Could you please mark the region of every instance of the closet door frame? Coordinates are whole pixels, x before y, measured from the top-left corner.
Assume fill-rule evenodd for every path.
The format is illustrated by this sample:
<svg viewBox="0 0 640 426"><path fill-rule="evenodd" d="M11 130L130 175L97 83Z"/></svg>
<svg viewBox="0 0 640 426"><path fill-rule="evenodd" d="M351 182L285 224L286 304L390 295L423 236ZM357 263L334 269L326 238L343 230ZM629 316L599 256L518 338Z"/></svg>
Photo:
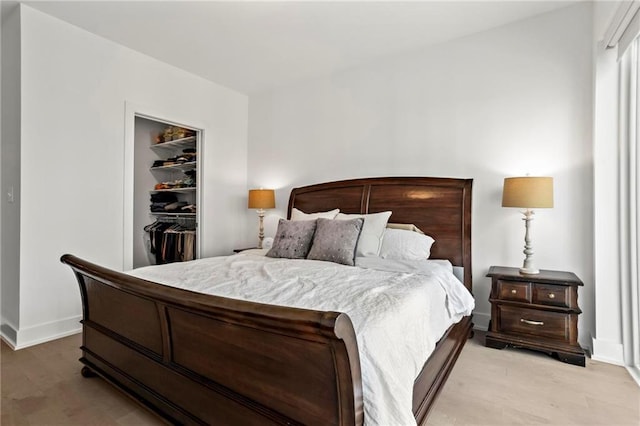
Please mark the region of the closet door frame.
<svg viewBox="0 0 640 426"><path fill-rule="evenodd" d="M134 211L135 181L134 175L135 167L135 119L138 117L177 126L184 127L196 131L196 148L197 152L196 165L197 172L196 177L196 258L201 258L203 227L202 219L203 193L204 193L201 162L204 157L205 142L205 126L193 119L181 115L179 111L163 111L156 108L141 105L126 101L125 106L124 164L123 177L124 188L123 213L123 270L133 270L133 254L134 240L137 230L134 229Z"/></svg>

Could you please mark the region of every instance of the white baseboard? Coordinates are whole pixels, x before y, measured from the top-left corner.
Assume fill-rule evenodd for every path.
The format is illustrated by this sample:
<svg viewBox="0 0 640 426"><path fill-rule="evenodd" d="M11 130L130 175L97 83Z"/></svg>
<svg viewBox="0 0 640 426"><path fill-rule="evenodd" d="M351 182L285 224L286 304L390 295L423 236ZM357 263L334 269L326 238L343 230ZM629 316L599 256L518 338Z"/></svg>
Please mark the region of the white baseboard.
<svg viewBox="0 0 640 426"><path fill-rule="evenodd" d="M11 324L7 322L3 322L0 326L0 337L10 348L15 350L16 341L17 337L16 327Z"/></svg>
<svg viewBox="0 0 640 426"><path fill-rule="evenodd" d="M635 380L639 387L640 387L640 368L639 368L635 366L626 366L627 370L634 380Z"/></svg>
<svg viewBox="0 0 640 426"><path fill-rule="evenodd" d="M593 340L594 340L592 332L580 332L580 329L578 333L579 334L578 343L582 348L584 350L587 357L592 358L593 350Z"/></svg>
<svg viewBox="0 0 640 426"><path fill-rule="evenodd" d="M473 317L474 329L475 329L483 331L487 331L489 326L489 323L491 318L490 314L473 312Z"/></svg>
<svg viewBox="0 0 640 426"><path fill-rule="evenodd" d="M60 338L79 333L82 329L80 324L81 316L76 316L64 319L29 327L15 329L15 327L7 323L0 325L0 336L12 349L17 350Z"/></svg>
<svg viewBox="0 0 640 426"><path fill-rule="evenodd" d="M625 366L624 359L623 345L621 343L592 338L593 345L592 346L593 350L591 358L598 361L604 362L621 366Z"/></svg>

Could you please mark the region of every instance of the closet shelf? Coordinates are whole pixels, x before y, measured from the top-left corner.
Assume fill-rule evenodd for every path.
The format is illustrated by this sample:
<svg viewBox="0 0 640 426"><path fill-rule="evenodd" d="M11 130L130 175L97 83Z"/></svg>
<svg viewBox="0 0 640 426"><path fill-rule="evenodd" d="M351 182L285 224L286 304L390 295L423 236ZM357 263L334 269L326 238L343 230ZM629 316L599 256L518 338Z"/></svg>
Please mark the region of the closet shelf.
<svg viewBox="0 0 640 426"><path fill-rule="evenodd" d="M196 190L196 187L184 187L180 188L163 189L155 190L150 190L151 194L155 193L166 192L187 193L188 193L192 192Z"/></svg>
<svg viewBox="0 0 640 426"><path fill-rule="evenodd" d="M162 170L160 171L169 170L181 170L183 171L192 170L196 168L196 162L194 161L192 162L181 163L177 164L164 166L155 167L151 167L150 169L151 171Z"/></svg>
<svg viewBox="0 0 640 426"><path fill-rule="evenodd" d="M192 212L186 213L180 213L160 212L150 212L151 215L157 216L161 216L182 217L188 217L195 218L196 214L197 213L190 213Z"/></svg>
<svg viewBox="0 0 640 426"><path fill-rule="evenodd" d="M151 149L157 152L162 152L168 150L174 151L178 149L185 148L195 148L196 138L194 135L190 137L164 142L149 146Z"/></svg>

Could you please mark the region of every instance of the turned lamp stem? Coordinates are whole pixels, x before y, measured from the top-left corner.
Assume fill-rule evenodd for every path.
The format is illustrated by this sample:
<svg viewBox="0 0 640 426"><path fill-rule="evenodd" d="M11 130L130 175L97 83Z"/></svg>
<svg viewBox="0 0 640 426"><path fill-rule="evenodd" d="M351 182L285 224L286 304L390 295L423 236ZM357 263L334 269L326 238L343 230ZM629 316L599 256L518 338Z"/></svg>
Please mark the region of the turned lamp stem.
<svg viewBox="0 0 640 426"><path fill-rule="evenodd" d="M530 232L530 223L533 219L534 211L527 208L523 213L525 217L521 220L525 220L525 247L523 251L525 257L522 268L520 268L520 272L526 274L538 274L539 270L534 267L533 258L534 253L533 248L531 243Z"/></svg>
<svg viewBox="0 0 640 426"><path fill-rule="evenodd" d="M258 249L262 249L263 247L264 233L264 222L265 210L263 209L258 209L257 212L259 219L259 236Z"/></svg>

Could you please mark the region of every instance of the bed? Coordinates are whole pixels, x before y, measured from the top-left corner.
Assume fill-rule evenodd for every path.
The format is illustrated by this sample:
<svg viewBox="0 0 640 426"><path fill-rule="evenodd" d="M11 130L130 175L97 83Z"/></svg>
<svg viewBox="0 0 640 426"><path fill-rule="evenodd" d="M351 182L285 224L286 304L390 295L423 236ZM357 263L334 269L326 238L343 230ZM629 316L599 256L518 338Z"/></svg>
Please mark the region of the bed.
<svg viewBox="0 0 640 426"><path fill-rule="evenodd" d="M99 375L172 424L324 424L359 425L364 423L361 367L354 327L348 315L340 312L311 310L264 304L206 294L170 287L105 268L70 255L64 255L61 260L72 268L80 285L83 308L82 372L84 376ZM338 209L345 213L368 213L392 211L390 222L414 224L435 239L430 258L448 260L452 265L463 267L463 284L471 292L471 179L415 177L357 179L319 184L292 189L289 200L288 215L294 207L305 212ZM472 329L471 316L466 316L445 332L412 385L412 411L417 423L423 425L438 393L442 388Z"/></svg>

